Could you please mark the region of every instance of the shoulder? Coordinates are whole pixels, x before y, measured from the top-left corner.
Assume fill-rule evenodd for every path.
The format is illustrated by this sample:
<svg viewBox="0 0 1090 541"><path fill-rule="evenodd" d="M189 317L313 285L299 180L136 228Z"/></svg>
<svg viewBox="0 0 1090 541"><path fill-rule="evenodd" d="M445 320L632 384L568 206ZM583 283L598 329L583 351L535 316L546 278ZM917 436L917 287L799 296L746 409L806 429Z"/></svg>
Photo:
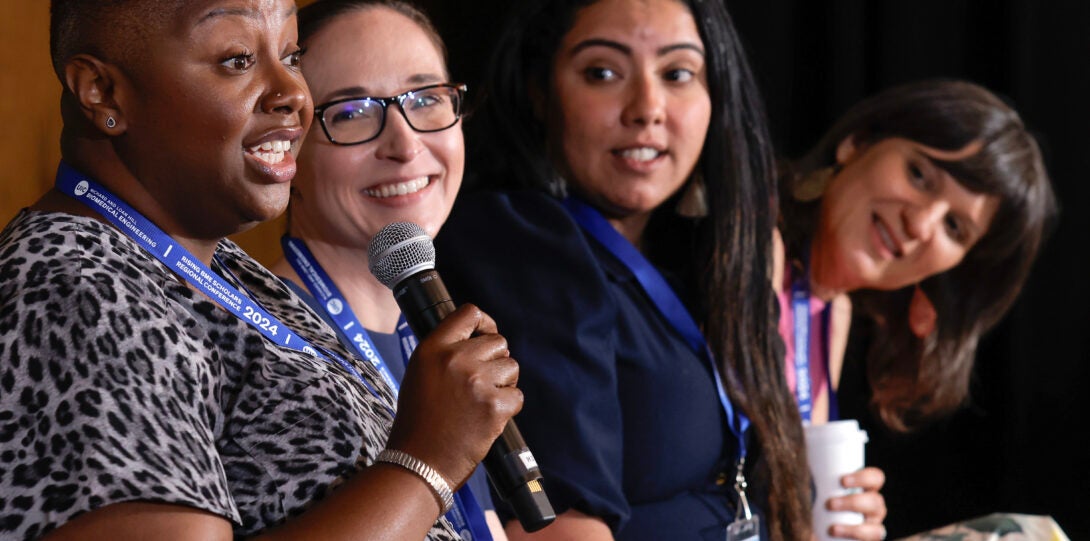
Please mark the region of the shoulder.
<svg viewBox="0 0 1090 541"><path fill-rule="evenodd" d="M76 280L81 276L95 276L100 269L118 277L146 276L163 278L172 276L168 270L142 251L138 246L112 227L95 219L60 213L28 211L23 210L0 233L0 261L8 272L0 275L0 281L6 284L19 283L26 285L34 280L13 271L37 269L52 277L53 285L60 285L58 277L63 276Z"/></svg>
<svg viewBox="0 0 1090 541"><path fill-rule="evenodd" d="M169 271L142 251L139 247L110 226L93 219L65 214L23 211L0 234L0 311L20 325L40 326L45 321L50 331L56 333L82 324L90 330L110 331L105 324L115 312L131 318L146 319L147 311L166 310L163 287L175 282Z"/></svg>
<svg viewBox="0 0 1090 541"><path fill-rule="evenodd" d="M209 501L204 508L232 518L233 509L216 473L183 467L207 457L201 445L209 433L192 430L214 417L204 405L213 401L208 365L198 362L204 344L186 335L196 324L193 318L168 299L167 289L188 299L192 294L165 268L113 228L92 219L53 213L22 212L0 235L0 328L10 332L0 332L0 380L10 385L0 392L0 409L15 414L11 439L0 437L0 448L10 459L8 466L20 476L0 479L0 490L20 490L38 506L23 513L21 531L32 537L81 512L119 501L161 498L194 505ZM185 479L172 473L184 470L190 474ZM48 505L63 505L50 512Z"/></svg>
<svg viewBox="0 0 1090 541"><path fill-rule="evenodd" d="M554 242L558 240L569 240L574 236L581 236L577 225L564 209L559 200L542 192L527 190L521 191L472 193L459 198L440 236L440 241L454 242L468 234L486 234L493 239L512 239L522 240L539 239L543 242Z"/></svg>
<svg viewBox="0 0 1090 541"><path fill-rule="evenodd" d="M596 252L577 224L556 198L534 191L478 193L459 200L449 220L436 240L437 264L445 279L449 276L455 283L488 281L491 277L502 281L509 294L520 286L535 286L532 290L541 290L543 286L562 284L566 287L600 291L605 275ZM517 289L519 295L532 294L531 289Z"/></svg>

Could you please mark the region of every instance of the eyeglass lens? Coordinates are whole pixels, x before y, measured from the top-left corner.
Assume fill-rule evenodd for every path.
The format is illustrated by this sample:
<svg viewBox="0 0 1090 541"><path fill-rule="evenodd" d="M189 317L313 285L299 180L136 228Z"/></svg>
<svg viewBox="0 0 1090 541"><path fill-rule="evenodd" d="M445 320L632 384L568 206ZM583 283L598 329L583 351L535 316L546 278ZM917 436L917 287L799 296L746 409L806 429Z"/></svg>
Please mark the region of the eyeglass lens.
<svg viewBox="0 0 1090 541"><path fill-rule="evenodd" d="M384 126L384 101L367 97L332 105L322 113L325 128L332 139L340 143L364 142L378 136ZM438 131L451 127L457 122L461 107L458 89L451 87L440 86L405 93L399 96L402 113L412 128L420 132Z"/></svg>

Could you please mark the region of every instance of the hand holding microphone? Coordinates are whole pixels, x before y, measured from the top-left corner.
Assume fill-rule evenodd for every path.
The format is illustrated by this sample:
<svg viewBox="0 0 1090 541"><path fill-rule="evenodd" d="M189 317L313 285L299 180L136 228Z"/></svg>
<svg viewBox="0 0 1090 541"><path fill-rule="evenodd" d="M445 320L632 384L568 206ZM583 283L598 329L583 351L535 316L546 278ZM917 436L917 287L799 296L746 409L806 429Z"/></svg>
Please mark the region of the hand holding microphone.
<svg viewBox="0 0 1090 541"><path fill-rule="evenodd" d="M495 322L475 306L465 305L451 314L419 345L405 374L398 402L398 412L387 447L404 451L432 466L451 481L451 488L455 489L470 476L508 420L521 409L522 396L517 387L518 364L508 356L505 338L495 333Z"/></svg>
<svg viewBox="0 0 1090 541"><path fill-rule="evenodd" d="M511 417L522 407L522 394L517 388L517 364L509 356L506 340L496 333L495 321L471 304L456 310L434 266L435 256L433 242L417 224L399 222L388 225L376 234L369 247L370 270L380 282L390 287L409 325L421 341L407 370L399 401L399 411L388 445L414 455L461 482L471 473L481 455L489 477L500 496L511 505L524 529L530 532L543 528L555 519L555 513L542 487L540 470ZM464 452L451 452L461 446L465 446Z"/></svg>

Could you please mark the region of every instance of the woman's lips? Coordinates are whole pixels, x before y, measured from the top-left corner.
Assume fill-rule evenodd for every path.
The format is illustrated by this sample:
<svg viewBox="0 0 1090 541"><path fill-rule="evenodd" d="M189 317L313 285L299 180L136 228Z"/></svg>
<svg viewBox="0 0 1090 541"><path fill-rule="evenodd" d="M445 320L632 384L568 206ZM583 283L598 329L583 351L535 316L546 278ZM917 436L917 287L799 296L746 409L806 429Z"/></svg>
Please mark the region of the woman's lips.
<svg viewBox="0 0 1090 541"><path fill-rule="evenodd" d="M245 149L246 161L254 166L261 176L273 183L282 183L291 181L296 173L296 162L291 150L293 142L289 139L275 139L252 145Z"/></svg>
<svg viewBox="0 0 1090 541"><path fill-rule="evenodd" d="M664 158L667 154L667 151L651 146L636 146L612 150L611 153L622 167L639 172L647 172L655 168Z"/></svg>
<svg viewBox="0 0 1090 541"><path fill-rule="evenodd" d="M881 247L885 249L892 257L898 258L902 256L903 252L885 222L876 213L872 217L872 221Z"/></svg>

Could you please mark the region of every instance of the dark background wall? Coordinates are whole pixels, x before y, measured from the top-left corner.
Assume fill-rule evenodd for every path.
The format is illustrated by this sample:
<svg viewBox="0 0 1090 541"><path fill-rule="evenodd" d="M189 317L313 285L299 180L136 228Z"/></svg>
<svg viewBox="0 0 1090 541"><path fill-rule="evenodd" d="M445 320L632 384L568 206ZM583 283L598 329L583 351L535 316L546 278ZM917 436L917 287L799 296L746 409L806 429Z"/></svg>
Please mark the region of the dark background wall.
<svg viewBox="0 0 1090 541"><path fill-rule="evenodd" d="M1052 514L1073 540L1090 538L1090 395L1082 388L1090 383L1090 281L1086 253L1090 243L1090 196L1085 178L1090 162L1090 2L1021 0L837 0L727 0L765 96L774 138L782 156L799 156L848 105L885 87L920 78L953 77L977 81L1011 100L1040 139L1062 208L1061 218L1013 312L984 340L980 349L971 405L950 418L915 434L897 436L878 429L864 408L865 398L847 382L842 398L845 412L855 412L869 431L868 462L886 469L889 535L897 537L995 511ZM453 74L478 89L486 60L507 2L496 0L433 0L421 2L435 18L449 44Z"/></svg>

